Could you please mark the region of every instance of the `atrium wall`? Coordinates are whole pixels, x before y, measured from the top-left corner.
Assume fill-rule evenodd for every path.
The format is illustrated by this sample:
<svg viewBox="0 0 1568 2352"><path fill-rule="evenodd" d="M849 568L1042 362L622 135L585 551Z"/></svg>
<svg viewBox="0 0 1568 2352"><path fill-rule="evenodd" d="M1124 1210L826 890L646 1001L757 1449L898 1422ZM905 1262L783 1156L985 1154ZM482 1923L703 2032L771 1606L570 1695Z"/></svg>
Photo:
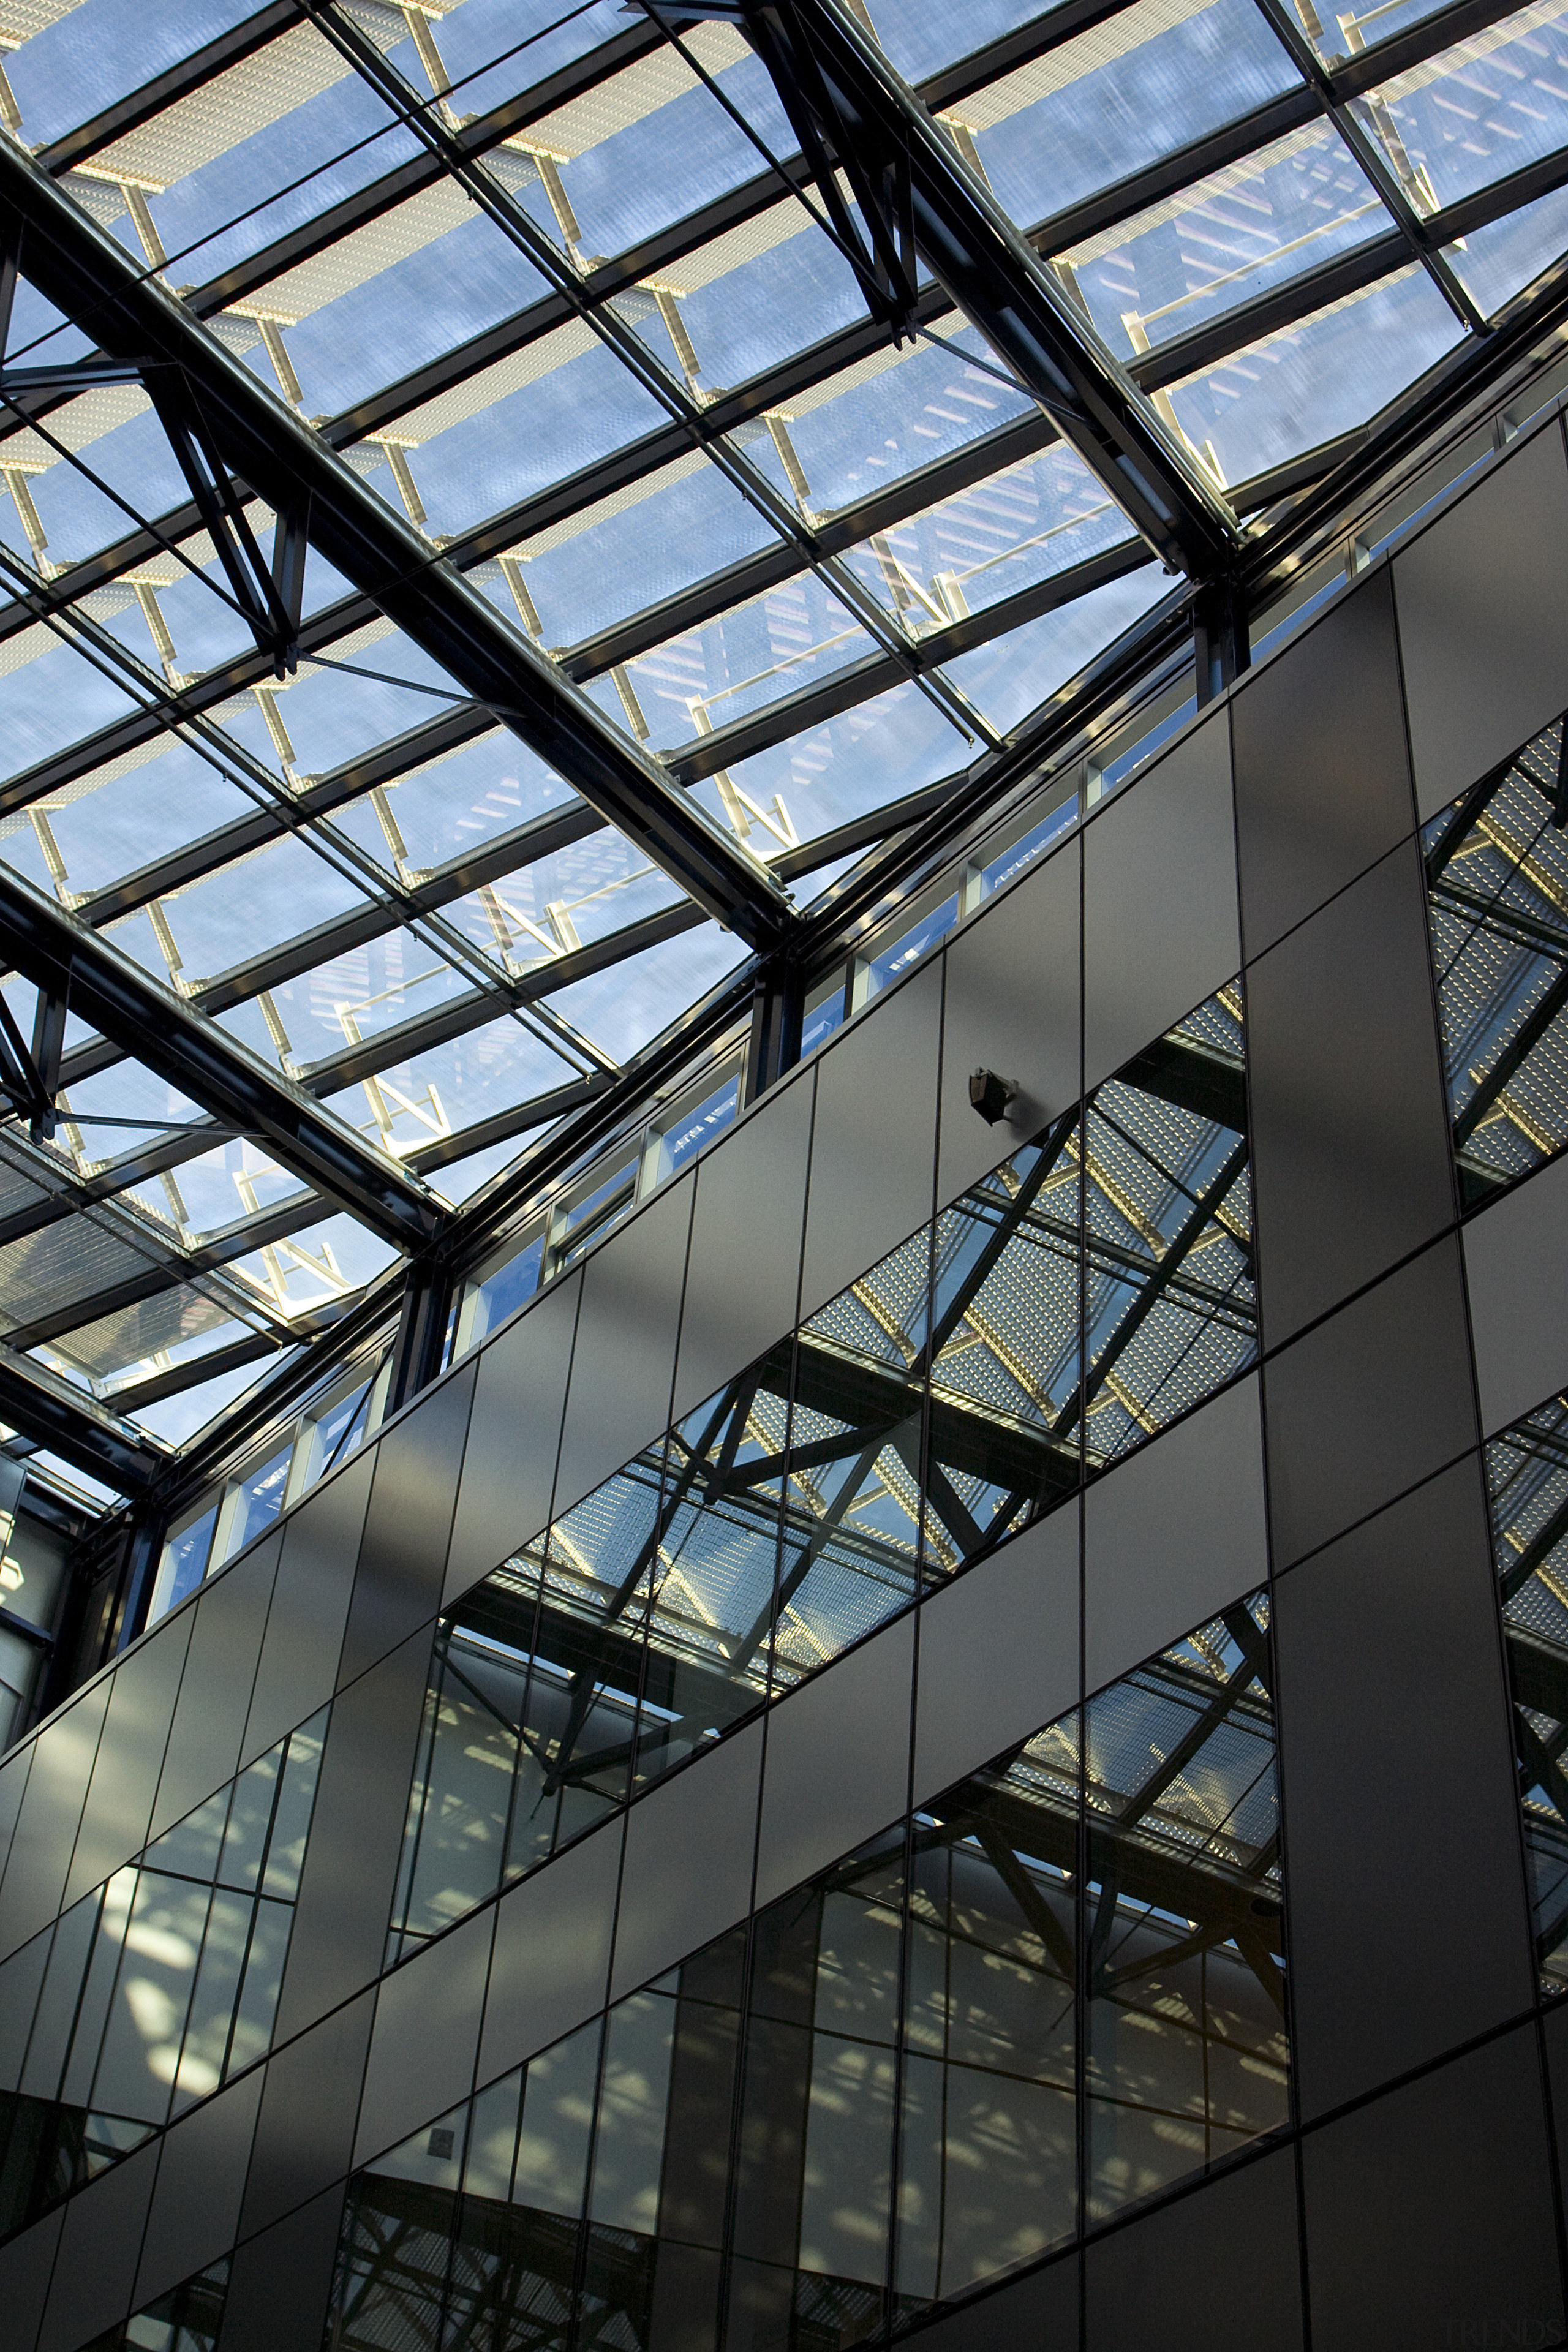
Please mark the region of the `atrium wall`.
<svg viewBox="0 0 1568 2352"><path fill-rule="evenodd" d="M1552 1704L1568 1650L1531 1622L1528 1689L1499 1603L1500 1465L1568 1382L1568 1158L1461 1183L1429 936L1430 824L1568 709L1568 452L1557 414L1472 479L796 1073L0 1763L0 2089L6 2096L0 2334L9 2352L79 2352L186 2289L195 2341L246 2351L443 2338L485 2304L496 2345L643 2343L655 2352L917 2338L931 2349L1152 2341L1163 2349L1563 2341L1562 2154L1568 2154L1568 2008L1556 2000ZM815 1673L777 1592L762 1650L713 1642L713 1723L680 1748L691 1704L630 1699L620 1777L437 1931L413 1924L410 1782L484 1844L483 1798L437 1778L443 1664L501 1588L549 1585L548 1528L584 1547L586 1506L649 1456L668 1497L682 1433L747 1370L781 1361L798 1412L810 1354L854 1355L842 1303L886 1313L893 1266L939 1264L953 1218L1002 1213L1049 1148L1070 1172L1135 1097L1196 1122L1182 1171L1232 1270L1172 1303L1129 1248L1117 1418L1058 1417L1046 1468L979 1472L917 1346L887 1361L910 1384L912 1527L900 1587L814 1618ZM918 2173L917 2061L984 2072L994 2061L920 2044L911 1987L933 1881L992 1853L984 1804L1051 1732L1078 1763L1052 1817L1066 1843L994 1862L1035 1939L994 1944L995 1967L1065 2019L1053 2055L1004 2065L988 2140L1008 2215L951 2255L931 2203L958 2206L957 2171ZM1230 1700L1181 1750L1226 1785L1214 1735L1246 1732L1283 1823L1215 1870L1258 1898L1184 1978L1175 1895L1144 1895L1153 1979L1174 1990L1097 2042L1112 1817L1083 1761L1117 1707L1202 1675ZM532 2098L575 2064L584 2138L574 2209L556 2181L514 2242ZM1078 1176L1058 1314L1073 1383L1103 1354L1105 1228ZM238 1941L229 1975L139 1906L132 1869L206 1881ZM791 1976L784 1927L852 1900L894 1937L888 1964L812 1948L816 2007ZM807 2142L833 2086L810 2071L812 2039L864 2059L844 2138ZM647 2019L669 2083L650 2158L627 2120L650 2065L614 2055ZM216 2058L183 2058L173 1981L223 2018ZM1002 1125L970 1107L977 1065L1016 1086ZM834 2252L833 2165L871 2213ZM730 2032L744 2053L700 2096L691 2067ZM1216 1003L1245 1034L1244 1086L1229 1086ZM534 2330L493 2317L507 2261ZM1515 1766L1521 1712L1542 1753L1536 1787ZM1189 1789L1192 1850L1210 1833L1199 1773ZM1131 1349L1158 1330L1170 1361L1146 1376ZM1203 2085L1177 2095L1175 2044ZM505 1769L526 1778L526 1717Z"/></svg>

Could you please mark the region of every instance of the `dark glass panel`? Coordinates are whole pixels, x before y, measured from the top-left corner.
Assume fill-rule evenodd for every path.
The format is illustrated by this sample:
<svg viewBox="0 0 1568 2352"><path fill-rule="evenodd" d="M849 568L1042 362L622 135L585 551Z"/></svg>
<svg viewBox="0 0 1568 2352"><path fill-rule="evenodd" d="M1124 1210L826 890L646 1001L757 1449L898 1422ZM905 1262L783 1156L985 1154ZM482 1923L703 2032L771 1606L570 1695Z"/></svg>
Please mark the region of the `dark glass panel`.
<svg viewBox="0 0 1568 2352"><path fill-rule="evenodd" d="M127 2321L107 2331L85 2348L85 2352L216 2352L224 2315L230 2265L226 2257L152 2302Z"/></svg>
<svg viewBox="0 0 1568 2352"><path fill-rule="evenodd" d="M1487 1447L1495 1555L1509 1669L1519 1798L1521 1808L1535 1960L1543 1992L1568 1990L1568 1397L1558 1396L1536 1410Z"/></svg>
<svg viewBox="0 0 1568 2352"><path fill-rule="evenodd" d="M455 1605L437 1641L393 1924L393 1957L458 1916L679 1764L1078 1488L1084 1457L1098 1469L1165 1425L1253 1360L1256 1339L1241 999L1231 984L1023 1148L573 1507Z"/></svg>
<svg viewBox="0 0 1568 2352"><path fill-rule="evenodd" d="M1272 1670L1266 1596L1237 1603L1091 1701L1086 1712L1088 2114L1090 2211L1100 2217L1217 2160L1289 2119L1282 1897Z"/></svg>
<svg viewBox="0 0 1568 2352"><path fill-rule="evenodd" d="M0 2102L0 2238L13 2233L135 2148L269 2049L326 1727L324 1711L153 1843L62 1920L38 1995L23 2095Z"/></svg>
<svg viewBox="0 0 1568 2352"><path fill-rule="evenodd" d="M1462 1193L1468 1202L1481 1200L1555 1154L1568 1139L1568 853L1563 724L1558 722L1424 827L1423 841L1450 1117Z"/></svg>

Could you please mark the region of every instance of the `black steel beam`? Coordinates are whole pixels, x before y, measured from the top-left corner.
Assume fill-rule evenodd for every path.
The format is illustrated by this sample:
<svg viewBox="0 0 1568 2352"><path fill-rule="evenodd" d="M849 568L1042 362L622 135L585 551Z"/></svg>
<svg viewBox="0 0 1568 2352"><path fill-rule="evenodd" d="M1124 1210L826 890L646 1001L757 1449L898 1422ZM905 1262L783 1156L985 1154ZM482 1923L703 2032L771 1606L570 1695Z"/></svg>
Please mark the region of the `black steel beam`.
<svg viewBox="0 0 1568 2352"><path fill-rule="evenodd" d="M426 1190L212 1023L195 1013L102 939L9 870L0 870L0 956L35 983L68 997L72 1011L226 1125L255 1136L282 1163L403 1250L417 1248L437 1235L446 1213Z"/></svg>
<svg viewBox="0 0 1568 2352"><path fill-rule="evenodd" d="M122 247L88 219L25 152L7 141L0 151L0 210L26 226L29 279L68 316L91 319L101 348L115 358L152 359L180 370L199 396L208 425L228 466L278 512L298 511L308 499L310 541L455 679L558 770L708 911L752 944L770 945L786 936L794 919L782 892L720 827L555 669L552 663L374 493L319 436L237 359L194 322L163 286L141 272Z"/></svg>
<svg viewBox="0 0 1568 2352"><path fill-rule="evenodd" d="M139 1495L147 1489L173 1459L165 1448L140 1437L116 1417L95 1408L89 1398L75 1401L9 1346L0 1347L0 1419L45 1448L124 1495Z"/></svg>
<svg viewBox="0 0 1568 2352"><path fill-rule="evenodd" d="M770 29L764 56L784 55L792 37L799 41L826 84L851 140L868 160L897 157L907 164L915 243L922 258L952 299L1034 394L1059 429L1167 562L1200 578L1229 569L1239 539L1234 518L1189 452L1146 403L1124 370L1105 355L1037 255L972 173L922 107L837 0L788 0L787 12L762 5L746 11L747 24Z"/></svg>

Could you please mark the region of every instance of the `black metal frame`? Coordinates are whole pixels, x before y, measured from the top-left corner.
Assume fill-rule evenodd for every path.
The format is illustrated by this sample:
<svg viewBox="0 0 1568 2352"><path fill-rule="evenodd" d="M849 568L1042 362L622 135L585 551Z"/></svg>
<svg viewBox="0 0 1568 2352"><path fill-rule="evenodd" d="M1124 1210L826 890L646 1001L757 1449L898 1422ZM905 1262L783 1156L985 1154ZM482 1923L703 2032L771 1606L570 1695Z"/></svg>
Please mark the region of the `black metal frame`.
<svg viewBox="0 0 1568 2352"><path fill-rule="evenodd" d="M404 1051L435 1041L714 912L755 946L756 959L625 1075L603 1071L486 1124L497 1139L564 1115L564 1130L456 1217L380 1159L310 1098L353 1080L360 1060L338 1055L294 1088L236 1051L212 1024L145 981L133 1024L121 959L94 956L93 926L284 829L268 811L65 915L35 893L1 891L0 927L52 985L53 1038L6 1039L0 1086L46 1135L55 1092L118 1057L115 1037L226 1121L263 1136L279 1158L411 1252L410 1266L375 1286L225 1430L155 1481L172 1497L408 1301L397 1358L400 1398L436 1370L452 1282L539 1190L582 1159L696 1054L751 1013L748 1098L795 1058L804 992L884 910L1019 794L1056 751L1133 702L1151 674L1175 674L1196 640L1201 698L1245 666L1248 617L1318 557L1352 509L1489 386L1528 374L1540 337L1568 315L1568 288L1557 281L1397 402L1379 429L1287 470L1304 484L1242 550L1221 502L1140 397L1314 307L1563 182L1561 155L1258 303L1123 370L1105 370L1039 260L1304 121L1342 110L1373 83L1508 13L1493 0L1461 0L1333 72L1306 61L1308 85L1019 238L834 0L774 0L770 7L651 12L765 16L776 68L815 60L804 150L708 208L314 433L192 324L447 173L461 177L497 142L660 45L666 34L644 23L492 113L453 131L422 118L423 153L321 219L176 303L50 184L55 175L309 16L371 77L396 80L324 4L279 1L37 159L0 142L0 209L26 226L30 278L101 327L99 373L137 372L156 390L195 493L189 507L0 609L0 635L58 614L152 547L211 530L257 651L126 722L4 791L10 808L218 701L384 609L469 688L476 699L301 794L300 814L324 814L437 745L469 739L500 718L580 783L583 801L431 877L403 901L388 896L307 948L312 962L608 821L635 836L696 901L548 968L536 985L473 997L392 1039ZM762 870L701 815L680 784L823 715L840 685L657 768L570 688L783 577L830 562L858 537L1049 443L1060 427L1191 580L1009 745L993 744L966 773ZM888 240L863 252L878 313L693 416L683 414L603 467L434 555L332 453L575 314L601 320L615 291L815 177L819 194L862 152L872 160L861 213L883 192ZM460 570L768 408L952 305L973 317L1036 392L1045 410L824 526L791 528L777 550L548 663L460 579ZM1111 15L1127 0L1079 0L938 77L921 93L932 110ZM882 845L805 922L792 916L779 885L863 840ZM300 625L298 570L307 531L363 593ZM219 1128L153 1143L92 1181L106 1192L209 1146ZM884 640L876 683L914 675L991 629L910 646ZM66 975L110 1044L58 1061ZM58 370L50 382L4 381L14 418L44 417L72 388ZM253 491L285 517L276 572L261 563L244 509ZM250 966L194 1000L209 1013L268 982ZM413 1170L478 1147L477 1132L407 1155ZM945 284L916 295L910 236ZM162 1066L150 1049L149 1012L168 1035ZM266 970L303 969L292 941Z"/></svg>

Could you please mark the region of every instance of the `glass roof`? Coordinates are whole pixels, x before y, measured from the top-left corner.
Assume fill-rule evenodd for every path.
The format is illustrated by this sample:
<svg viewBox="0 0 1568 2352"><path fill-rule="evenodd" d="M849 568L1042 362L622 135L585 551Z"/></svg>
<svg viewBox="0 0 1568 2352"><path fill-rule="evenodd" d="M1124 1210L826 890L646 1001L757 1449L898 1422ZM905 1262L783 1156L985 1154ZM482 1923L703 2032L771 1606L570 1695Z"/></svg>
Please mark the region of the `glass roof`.
<svg viewBox="0 0 1568 2352"><path fill-rule="evenodd" d="M787 862L804 904L894 804L995 749L1172 590L1127 515L941 289L921 278L921 334L896 348L821 213L771 166L796 145L771 77L731 22L687 23L677 40L616 0L319 0L308 18L216 0L9 0L0 17L0 130L32 151L75 202L347 464L755 859ZM157 413L137 382L0 408L0 858L379 1150L456 1202L549 1129L542 1100L620 1070L735 967L744 948L312 550L299 675L277 682L258 655ZM1568 0L1466 17L1420 0L1321 16L1310 0L1131 0L1084 31L1016 0L845 0L848 14L930 105L954 153L1053 272L1085 338L1238 514L1267 513L1268 478L1356 429L1521 299L1568 252ZM15 1198L0 1202L11 1344L105 1395L255 1331L286 1342L394 1261L395 1250L125 1053L71 1021L54 1142L0 1127ZM25 246L5 357L12 369L73 362L95 346L27 280ZM26 1033L34 991L13 977L4 993ZM250 526L269 558L275 518L251 499Z"/></svg>

